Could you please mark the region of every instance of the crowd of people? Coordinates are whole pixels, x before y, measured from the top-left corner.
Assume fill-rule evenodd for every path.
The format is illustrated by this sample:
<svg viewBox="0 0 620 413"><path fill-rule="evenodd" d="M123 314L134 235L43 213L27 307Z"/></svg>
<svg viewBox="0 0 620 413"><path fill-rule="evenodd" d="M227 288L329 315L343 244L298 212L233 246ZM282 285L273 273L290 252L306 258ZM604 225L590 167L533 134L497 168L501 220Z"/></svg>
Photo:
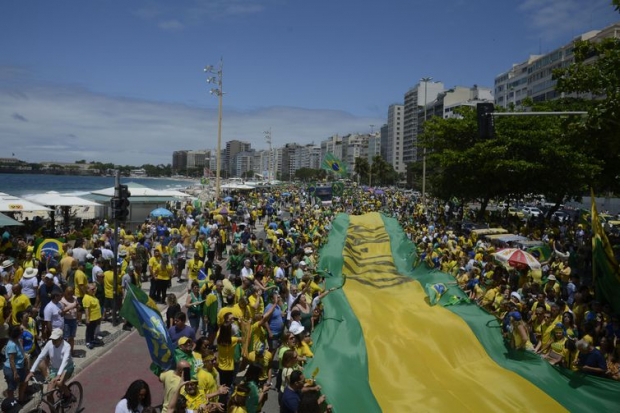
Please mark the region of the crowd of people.
<svg viewBox="0 0 620 413"><path fill-rule="evenodd" d="M33 241L13 233L3 237L0 300L1 313L0 338L7 348L4 374L12 397L26 379L25 369L37 367L36 356L46 339L57 340L60 328L72 354L77 323L86 323L86 344L89 349L98 344L97 332L101 322L115 316L128 283L141 286L149 280L149 296L163 307L162 314L175 348L176 368L157 372L164 387L163 412L207 411L260 412L267 398L277 396L282 412L320 412L332 410L314 377L304 376L304 366L313 356L311 333L322 320L322 301L329 293L318 265L318 251L326 240L336 213L361 214L376 210L399 220L406 236L418 246L419 264L451 274L472 301L498 317L508 347L537 353L554 365L619 380L620 344L620 320L608 304L596 301L591 280L591 252L587 231L577 222L520 221L517 217L501 216L501 224L514 233L547 242L554 254L543 261L541 271L526 267L510 268L493 260L497 245L463 232L453 221L455 206L433 202L423 206L416 198L397 190L370 192L360 188L349 188L330 207L312 200L312 195L299 188L282 188L267 194L254 193L233 195L228 202L209 203L200 209L188 203L174 210L174 218L148 220L134 227L120 227L116 246L113 231L106 222L94 222L89 228L92 236L64 246L62 254L35 258ZM115 410L121 412L149 411L152 401L147 383L140 380L133 382ZM183 301L168 290L174 281L187 284ZM121 281L115 285L113 267L116 254ZM67 361L58 374L69 372Z"/></svg>

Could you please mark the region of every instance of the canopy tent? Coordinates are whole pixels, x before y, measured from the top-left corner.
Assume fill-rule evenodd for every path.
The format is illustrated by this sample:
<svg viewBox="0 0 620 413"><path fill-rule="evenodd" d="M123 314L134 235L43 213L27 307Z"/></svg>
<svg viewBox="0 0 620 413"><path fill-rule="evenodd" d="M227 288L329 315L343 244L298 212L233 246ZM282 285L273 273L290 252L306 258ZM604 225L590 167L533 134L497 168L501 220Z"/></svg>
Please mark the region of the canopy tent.
<svg viewBox="0 0 620 413"><path fill-rule="evenodd" d="M132 182L126 183L131 194L130 200L134 197L146 197L144 196L153 197L168 197L181 198L187 197L191 196L181 191L173 190L162 190L154 189ZM113 197L115 193L115 187L110 187L99 190L91 191L92 194Z"/></svg>
<svg viewBox="0 0 620 413"><path fill-rule="evenodd" d="M26 199L21 198L4 193L0 192L0 212L18 212L41 211L49 211L51 209L37 203L32 202Z"/></svg>
<svg viewBox="0 0 620 413"><path fill-rule="evenodd" d="M20 226L24 225L22 223L7 216L1 213L0 214L0 228L2 227L15 226Z"/></svg>
<svg viewBox="0 0 620 413"><path fill-rule="evenodd" d="M55 206L67 207L78 206L102 206L99 203L83 198L77 196L59 193L55 191L50 191L45 193L25 196L26 199L39 204L52 207Z"/></svg>
<svg viewBox="0 0 620 413"><path fill-rule="evenodd" d="M130 204L129 210L130 210L128 221L133 222L139 222L149 218L151 211L159 207L167 207L169 201L178 201L182 198L189 198L191 195L175 190L159 190L150 188L133 182L126 183L130 194L129 200ZM115 188L111 187L93 191L85 197L101 202L106 209L105 214L111 215L110 206L110 199L114 196Z"/></svg>
<svg viewBox="0 0 620 413"><path fill-rule="evenodd" d="M67 194L62 194L56 191L49 191L45 193L30 195L26 196L25 198L33 202L51 207L60 207L62 208L64 223L67 228L69 226L71 207L83 206L90 207L102 206L101 204L78 196ZM52 226L51 228L53 234L55 230L55 210L50 211L50 217Z"/></svg>
<svg viewBox="0 0 620 413"><path fill-rule="evenodd" d="M257 189L255 188L257 187L244 184L232 183L228 184L221 185L221 189L228 190L248 190Z"/></svg>

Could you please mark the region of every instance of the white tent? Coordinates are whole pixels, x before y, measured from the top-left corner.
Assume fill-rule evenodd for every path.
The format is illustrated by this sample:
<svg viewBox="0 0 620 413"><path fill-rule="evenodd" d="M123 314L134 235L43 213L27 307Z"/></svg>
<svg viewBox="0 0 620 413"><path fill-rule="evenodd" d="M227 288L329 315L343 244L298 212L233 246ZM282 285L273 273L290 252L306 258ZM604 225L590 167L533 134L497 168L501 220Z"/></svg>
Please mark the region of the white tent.
<svg viewBox="0 0 620 413"><path fill-rule="evenodd" d="M62 206L66 207L77 206L102 206L99 203L76 196L73 195L61 194L55 191L50 191L42 194L30 195L24 198L42 205L53 206Z"/></svg>
<svg viewBox="0 0 620 413"><path fill-rule="evenodd" d="M18 212L41 211L50 211L50 209L44 206L37 203L32 202L26 199L21 198L4 193L0 192L0 212Z"/></svg>
<svg viewBox="0 0 620 413"><path fill-rule="evenodd" d="M189 195L185 193L179 191L173 190L158 190L150 188L138 184L131 183L127 184L131 197L188 197ZM96 195L101 195L111 197L113 197L115 192L115 188L113 187L103 189L90 192Z"/></svg>
<svg viewBox="0 0 620 413"><path fill-rule="evenodd" d="M11 218L5 215L0 213L0 229L1 227L14 226L23 226L23 223L22 223Z"/></svg>

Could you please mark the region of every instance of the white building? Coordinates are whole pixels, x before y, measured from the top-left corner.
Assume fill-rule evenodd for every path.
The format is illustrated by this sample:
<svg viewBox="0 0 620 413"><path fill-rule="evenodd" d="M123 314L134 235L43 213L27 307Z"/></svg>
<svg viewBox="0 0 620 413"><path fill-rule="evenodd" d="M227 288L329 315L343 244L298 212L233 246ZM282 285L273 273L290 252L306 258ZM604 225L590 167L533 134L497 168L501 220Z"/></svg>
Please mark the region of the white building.
<svg viewBox="0 0 620 413"><path fill-rule="evenodd" d="M530 56L526 61L514 65L511 69L495 77L495 102L497 106L507 107L512 104L519 107L524 97L530 97L536 102L552 100L560 97L555 88L557 82L552 79L554 69L564 68L574 63L574 56L573 51L575 41L580 40L598 42L607 38L620 38L620 21L601 30L594 30L576 37L568 43L546 54ZM597 56L592 56L591 61L595 60Z"/></svg>
<svg viewBox="0 0 620 413"><path fill-rule="evenodd" d="M393 104L388 107L387 133L385 143L385 148L382 147L381 150L387 163L391 164L397 173L402 173L406 172L406 165L403 161L404 141L404 105L400 104Z"/></svg>
<svg viewBox="0 0 620 413"><path fill-rule="evenodd" d="M418 148L417 139L419 128L419 116L420 108L435 100L438 94L444 91L444 84L440 82L426 81L428 82L421 82L405 93L404 103L403 162L405 166L409 163L415 162L418 158Z"/></svg>

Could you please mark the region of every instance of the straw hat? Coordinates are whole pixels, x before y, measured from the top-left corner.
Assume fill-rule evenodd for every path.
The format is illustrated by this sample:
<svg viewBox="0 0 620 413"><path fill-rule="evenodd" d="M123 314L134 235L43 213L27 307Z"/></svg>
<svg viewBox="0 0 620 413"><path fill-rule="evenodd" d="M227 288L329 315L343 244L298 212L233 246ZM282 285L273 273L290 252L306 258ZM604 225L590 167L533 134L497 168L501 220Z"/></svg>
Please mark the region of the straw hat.
<svg viewBox="0 0 620 413"><path fill-rule="evenodd" d="M4 269L12 266L13 264L13 262L12 261L7 259L2 262L1 268Z"/></svg>
<svg viewBox="0 0 620 413"><path fill-rule="evenodd" d="M30 267L25 270L23 275L22 278L27 279L29 279L34 277L37 275L38 271L37 269Z"/></svg>

